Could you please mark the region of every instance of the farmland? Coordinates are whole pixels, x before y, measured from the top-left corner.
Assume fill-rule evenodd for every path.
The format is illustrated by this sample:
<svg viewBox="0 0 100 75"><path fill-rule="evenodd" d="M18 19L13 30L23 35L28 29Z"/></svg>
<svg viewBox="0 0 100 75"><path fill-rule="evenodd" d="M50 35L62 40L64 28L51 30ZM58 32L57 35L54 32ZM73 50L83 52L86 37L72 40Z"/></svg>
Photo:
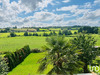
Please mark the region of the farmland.
<svg viewBox="0 0 100 75"><path fill-rule="evenodd" d="M23 37L25 36L21 36L19 37L10 37L6 38L8 37L2 38L0 38L0 51L5 51L3 52L8 51L15 51L16 49L20 49L22 47L26 45L29 45L31 49L36 48L42 49L41 48L42 46L46 44L46 40L45 42L46 37L40 36L42 37L38 36L31 36ZM95 38L97 41L96 46L100 46L100 35L95 34L91 34L94 38L95 36ZM74 38L72 37L66 37L66 41L68 39Z"/></svg>
<svg viewBox="0 0 100 75"><path fill-rule="evenodd" d="M9 51L15 51L16 49L20 49L22 47L26 45L29 45L31 49L35 48L39 48L39 49L44 45L46 44L46 40L45 42L46 37L32 36L28 36L26 37L16 37L4 38L0 38L0 42L1 40L0 45L0 51L4 51L2 52ZM66 39L70 39L72 37L66 37Z"/></svg>
<svg viewBox="0 0 100 75"><path fill-rule="evenodd" d="M17 75L28 75L28 74L32 75L37 74L41 74L37 72L39 65L38 61L41 57L42 59L45 53L32 53L23 61L25 62L23 62L10 72L8 75L14 75L12 74ZM48 67L43 73L43 74L47 74L47 73L52 67L52 65L48 66Z"/></svg>

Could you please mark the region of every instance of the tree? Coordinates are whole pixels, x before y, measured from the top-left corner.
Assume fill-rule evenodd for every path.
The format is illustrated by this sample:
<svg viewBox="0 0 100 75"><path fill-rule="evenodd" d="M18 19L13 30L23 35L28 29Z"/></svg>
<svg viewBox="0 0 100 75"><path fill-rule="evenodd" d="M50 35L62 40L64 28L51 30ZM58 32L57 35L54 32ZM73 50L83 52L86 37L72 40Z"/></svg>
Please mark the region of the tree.
<svg viewBox="0 0 100 75"><path fill-rule="evenodd" d="M7 65L6 60L4 60L0 55L0 75L7 75L8 69L9 69Z"/></svg>
<svg viewBox="0 0 100 75"><path fill-rule="evenodd" d="M60 35L62 35L62 33L60 29L58 33Z"/></svg>
<svg viewBox="0 0 100 75"><path fill-rule="evenodd" d="M37 28L35 29L38 31L41 29Z"/></svg>
<svg viewBox="0 0 100 75"><path fill-rule="evenodd" d="M33 33L33 36L38 36L38 34L37 33Z"/></svg>
<svg viewBox="0 0 100 75"><path fill-rule="evenodd" d="M98 34L98 27L96 27L84 26L85 27L80 27L82 28L78 29L78 32L84 32L85 30L86 33L90 33L95 34L93 33Z"/></svg>
<svg viewBox="0 0 100 75"><path fill-rule="evenodd" d="M30 34L29 32L29 36L32 36L31 32Z"/></svg>
<svg viewBox="0 0 100 75"><path fill-rule="evenodd" d="M17 35L13 32L11 32L10 35L11 37L15 37Z"/></svg>
<svg viewBox="0 0 100 75"><path fill-rule="evenodd" d="M81 34L78 36L73 40L72 41L73 45L78 47L76 48L79 49L81 53L79 56L79 61L80 59L83 63L84 61L84 67L83 70L84 68L84 73L88 73L89 72L88 67L89 64L91 64L93 59L95 59L96 56L98 52L97 49L96 51L94 47L96 43L95 39L91 36L89 35Z"/></svg>
<svg viewBox="0 0 100 75"><path fill-rule="evenodd" d="M53 35L52 30L49 35L49 36Z"/></svg>
<svg viewBox="0 0 100 75"><path fill-rule="evenodd" d="M46 55L43 59L39 60L40 65L38 71L38 72L42 72L46 69L49 64L52 64L53 66L53 67L48 73L48 75L55 74L55 73L58 74L65 74L63 75L69 74L73 75L73 73L77 72L79 68L79 67L83 65L83 63L79 61L77 61L78 55L79 53L77 49L76 51L76 47L72 46L72 44L68 43L70 42L65 41L64 36L57 36L59 37L54 37L48 38L46 39L48 46L44 46L43 49L47 54Z"/></svg>
<svg viewBox="0 0 100 75"><path fill-rule="evenodd" d="M74 32L74 34L77 34L77 32Z"/></svg>
<svg viewBox="0 0 100 75"><path fill-rule="evenodd" d="M55 31L53 31L53 35L57 35Z"/></svg>
<svg viewBox="0 0 100 75"><path fill-rule="evenodd" d="M49 34L44 32L43 35L44 36L49 36Z"/></svg>
<svg viewBox="0 0 100 75"><path fill-rule="evenodd" d="M25 31L24 36L28 36L28 32L26 32Z"/></svg>
<svg viewBox="0 0 100 75"><path fill-rule="evenodd" d="M72 32L68 30L64 30L63 29L62 34L68 35L72 35Z"/></svg>

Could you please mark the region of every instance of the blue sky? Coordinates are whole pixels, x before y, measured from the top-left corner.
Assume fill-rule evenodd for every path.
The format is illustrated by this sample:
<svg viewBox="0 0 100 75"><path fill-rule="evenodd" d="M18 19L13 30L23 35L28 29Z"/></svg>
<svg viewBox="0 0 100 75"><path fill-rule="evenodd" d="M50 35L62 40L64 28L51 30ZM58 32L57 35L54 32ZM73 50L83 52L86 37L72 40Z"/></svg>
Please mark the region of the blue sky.
<svg viewBox="0 0 100 75"><path fill-rule="evenodd" d="M0 0L0 27L11 27L15 26L22 27L30 27L34 26L36 27L41 26L39 27L48 26L67 26L78 25L95 26L100 26L100 0Z"/></svg>

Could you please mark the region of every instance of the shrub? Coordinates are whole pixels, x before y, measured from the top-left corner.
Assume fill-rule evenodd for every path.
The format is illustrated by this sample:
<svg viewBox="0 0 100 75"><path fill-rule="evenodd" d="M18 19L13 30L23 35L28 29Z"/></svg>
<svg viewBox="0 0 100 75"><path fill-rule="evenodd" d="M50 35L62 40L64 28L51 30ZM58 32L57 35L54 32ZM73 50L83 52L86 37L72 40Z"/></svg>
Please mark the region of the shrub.
<svg viewBox="0 0 100 75"><path fill-rule="evenodd" d="M8 52L5 56L5 58L7 58L8 65L9 67L9 71L10 71L23 61L26 57L27 56L30 54L30 49L28 45L26 46L25 46L21 49L17 50L14 52Z"/></svg>
<svg viewBox="0 0 100 75"><path fill-rule="evenodd" d="M64 30L63 29L62 34L68 35L72 35L72 32L68 30Z"/></svg>
<svg viewBox="0 0 100 75"><path fill-rule="evenodd" d="M29 36L32 36L31 32L30 34L29 32Z"/></svg>
<svg viewBox="0 0 100 75"><path fill-rule="evenodd" d="M17 35L13 32L11 32L10 35L11 37L15 37Z"/></svg>
<svg viewBox="0 0 100 75"><path fill-rule="evenodd" d="M38 36L38 34L37 33L33 33L33 36Z"/></svg>
<svg viewBox="0 0 100 75"><path fill-rule="evenodd" d="M50 36L48 34L44 32L43 35L44 36Z"/></svg>
<svg viewBox="0 0 100 75"><path fill-rule="evenodd" d="M33 49L32 48L31 53L37 53L42 52L38 49Z"/></svg>
<svg viewBox="0 0 100 75"><path fill-rule="evenodd" d="M24 36L28 36L28 32L26 32L25 31Z"/></svg>
<svg viewBox="0 0 100 75"><path fill-rule="evenodd" d="M77 32L74 32L74 34L77 34Z"/></svg>
<svg viewBox="0 0 100 75"><path fill-rule="evenodd" d="M5 59L3 59L0 55L0 75L7 75L8 69L8 67Z"/></svg>

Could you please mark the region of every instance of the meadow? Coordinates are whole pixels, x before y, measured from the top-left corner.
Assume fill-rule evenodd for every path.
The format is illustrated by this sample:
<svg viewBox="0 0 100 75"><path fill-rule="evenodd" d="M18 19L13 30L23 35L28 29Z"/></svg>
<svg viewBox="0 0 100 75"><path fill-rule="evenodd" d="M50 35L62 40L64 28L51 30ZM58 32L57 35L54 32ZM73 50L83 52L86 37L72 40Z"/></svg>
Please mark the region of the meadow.
<svg viewBox="0 0 100 75"><path fill-rule="evenodd" d="M42 36L25 36L27 37L23 36L19 36L17 37L10 37L0 38L0 52L3 51L1 52L10 51L16 51L14 50L19 49L26 45L29 45L31 49L36 48L42 49L40 48L45 45L46 45L46 40L45 42L46 37ZM100 46L100 35L96 34L91 34L97 41L96 46ZM66 40L68 39L72 39L75 37L72 37L77 35L72 35L74 36L68 36L67 35Z"/></svg>
<svg viewBox="0 0 100 75"><path fill-rule="evenodd" d="M42 58L43 58L45 53L31 53L24 61L10 72L9 71L8 75L31 75L39 74L41 73L37 72L39 65L38 60ZM41 74L47 74L48 72L48 70L49 72L51 68L52 70L52 65L47 66L49 67Z"/></svg>
<svg viewBox="0 0 100 75"><path fill-rule="evenodd" d="M36 36L38 37L34 36L30 36L24 37L25 36L21 37L16 37L4 38L0 38L0 51L4 51L2 52L9 51L16 51L14 50L19 49L26 45L29 45L31 49L34 48L41 48L41 46L45 45L46 41L45 43L45 37L40 37Z"/></svg>

